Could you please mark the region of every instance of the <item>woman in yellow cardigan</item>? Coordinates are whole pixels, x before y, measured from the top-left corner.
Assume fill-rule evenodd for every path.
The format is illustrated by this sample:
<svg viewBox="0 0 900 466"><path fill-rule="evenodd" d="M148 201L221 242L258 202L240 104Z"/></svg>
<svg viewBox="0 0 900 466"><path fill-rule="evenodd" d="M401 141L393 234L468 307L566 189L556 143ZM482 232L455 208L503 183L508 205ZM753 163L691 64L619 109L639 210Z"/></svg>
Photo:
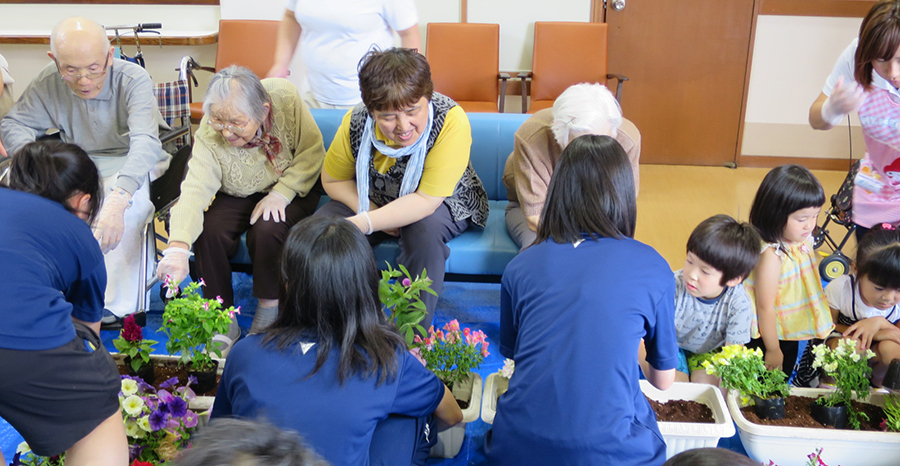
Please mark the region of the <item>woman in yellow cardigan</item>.
<svg viewBox="0 0 900 466"><path fill-rule="evenodd" d="M208 299L222 298L224 308L234 304L229 257L235 255L241 235L246 232L254 279L253 294L260 300L250 332L256 332L267 326L277 316L278 296L278 262L286 236L293 225L313 213L317 206L321 191L319 180L325 153L321 133L292 82L279 78L260 80L253 72L243 67L232 66L218 72L211 80L204 102L204 117L197 132L187 175L181 186L181 198L172 211L169 243L156 273L161 279L168 275L177 282L188 274L188 259L195 253L197 274L205 281L204 296ZM224 356L240 334L240 328L234 323L228 334L215 337Z"/></svg>

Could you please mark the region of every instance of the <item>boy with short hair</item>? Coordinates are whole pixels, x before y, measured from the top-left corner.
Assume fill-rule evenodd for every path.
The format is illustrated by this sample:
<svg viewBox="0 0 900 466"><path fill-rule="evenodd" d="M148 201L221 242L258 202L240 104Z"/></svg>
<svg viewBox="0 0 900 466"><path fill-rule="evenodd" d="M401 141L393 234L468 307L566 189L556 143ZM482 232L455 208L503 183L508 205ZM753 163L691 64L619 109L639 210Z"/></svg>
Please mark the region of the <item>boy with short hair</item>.
<svg viewBox="0 0 900 466"><path fill-rule="evenodd" d="M716 215L703 221L694 229L687 243L687 255L683 269L674 273L676 282L675 308L675 324L680 352L676 380L719 385L719 379L707 374L700 364L723 346L748 343L751 338L751 324L754 314L752 302L741 284L758 263L761 240L756 228L748 223L741 223L726 215Z"/></svg>

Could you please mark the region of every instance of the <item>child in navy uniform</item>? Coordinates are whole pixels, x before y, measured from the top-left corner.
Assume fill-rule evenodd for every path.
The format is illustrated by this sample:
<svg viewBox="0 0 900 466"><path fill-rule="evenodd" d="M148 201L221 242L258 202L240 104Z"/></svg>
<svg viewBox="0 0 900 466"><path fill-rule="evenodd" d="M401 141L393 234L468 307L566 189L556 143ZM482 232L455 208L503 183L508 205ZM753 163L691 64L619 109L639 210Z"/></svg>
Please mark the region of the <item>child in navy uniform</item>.
<svg viewBox="0 0 900 466"><path fill-rule="evenodd" d="M697 382L718 385L718 379L706 373L700 364L724 345L747 344L751 338L751 324L754 310L749 297L741 284L758 262L760 238L755 228L748 223L740 223L726 215L716 215L705 220L696 227L688 240L686 260L683 269L675 272L676 287L675 304L675 324L680 352L677 380Z"/></svg>

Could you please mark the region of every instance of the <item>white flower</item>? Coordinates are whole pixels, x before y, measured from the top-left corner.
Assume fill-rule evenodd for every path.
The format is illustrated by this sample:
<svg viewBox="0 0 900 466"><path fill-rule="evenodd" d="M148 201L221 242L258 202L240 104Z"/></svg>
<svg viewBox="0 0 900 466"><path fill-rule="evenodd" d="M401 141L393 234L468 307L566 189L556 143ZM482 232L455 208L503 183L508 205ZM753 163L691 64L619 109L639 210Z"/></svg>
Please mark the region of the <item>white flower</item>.
<svg viewBox="0 0 900 466"><path fill-rule="evenodd" d="M513 375L515 368L514 360L507 358L504 362L504 366L498 372L504 377L508 379Z"/></svg>
<svg viewBox="0 0 900 466"><path fill-rule="evenodd" d="M23 441L18 446L15 453L19 453L24 455L26 453L31 452L31 449L27 442Z"/></svg>
<svg viewBox="0 0 900 466"><path fill-rule="evenodd" d="M138 423L133 420L127 420L125 423L125 428L127 436L133 438L142 438L146 435L144 430L142 430Z"/></svg>
<svg viewBox="0 0 900 466"><path fill-rule="evenodd" d="M122 393L125 397L136 394L138 389L138 385L136 381L132 379L126 379L122 379L121 384L121 389Z"/></svg>
<svg viewBox="0 0 900 466"><path fill-rule="evenodd" d="M876 356L876 354L871 350L867 350L866 353L866 358L867 360Z"/></svg>
<svg viewBox="0 0 900 466"><path fill-rule="evenodd" d="M146 415L142 417L137 421L138 426L143 430L147 432L152 432L152 429L149 422L149 415Z"/></svg>
<svg viewBox="0 0 900 466"><path fill-rule="evenodd" d="M859 353L855 353L855 352L850 355L850 359L854 362L859 362L861 357Z"/></svg>
<svg viewBox="0 0 900 466"><path fill-rule="evenodd" d="M142 399L134 394L130 396L126 397L122 405L123 410L130 416L136 416L141 413L145 405Z"/></svg>
<svg viewBox="0 0 900 466"><path fill-rule="evenodd" d="M837 366L838 366L837 362L831 362L829 363L824 365L824 370L828 373L833 373L837 370Z"/></svg>

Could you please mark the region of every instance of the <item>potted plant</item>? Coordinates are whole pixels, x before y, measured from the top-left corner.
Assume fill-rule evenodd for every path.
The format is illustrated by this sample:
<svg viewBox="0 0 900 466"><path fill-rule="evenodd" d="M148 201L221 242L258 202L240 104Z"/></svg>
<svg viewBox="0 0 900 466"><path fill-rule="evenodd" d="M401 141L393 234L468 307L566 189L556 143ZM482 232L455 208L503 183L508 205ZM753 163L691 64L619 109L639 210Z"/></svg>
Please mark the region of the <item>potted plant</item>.
<svg viewBox="0 0 900 466"><path fill-rule="evenodd" d="M868 364L868 359L876 355L870 350L861 353L857 350L855 341L848 339L839 339L837 346L833 349L824 344L817 345L812 349L815 356L813 368L822 368L825 374L834 379L835 390L823 397L818 398L811 407L811 413L815 419L827 425L842 429L847 422L857 431L860 427L860 417L868 419L866 415L857 411L850 402L854 395L859 399L867 398L870 388L869 378L873 370Z"/></svg>
<svg viewBox="0 0 900 466"><path fill-rule="evenodd" d="M422 275L412 278L408 270L400 263L399 270L395 269L388 263L388 269L382 272L382 277L379 283L379 298L386 312L393 321L408 345L412 345L415 334L424 335L426 330L419 324L424 318L426 314L426 307L420 296L421 291L437 295L430 287L432 280L427 277L427 272L423 269Z"/></svg>
<svg viewBox="0 0 900 466"><path fill-rule="evenodd" d="M133 315L129 315L125 317L119 337L113 341L113 343L118 352L125 356L125 366L129 375L137 376L144 380L149 384L153 384L155 380L154 364L151 363L150 356L157 341L146 339L143 336L143 328L136 323Z"/></svg>
<svg viewBox="0 0 900 466"><path fill-rule="evenodd" d="M212 359L211 354L215 354L219 358L223 357L218 344L213 344L213 336L226 333L232 321L239 312L233 307L221 309L222 299L204 299L197 290L205 284L202 279L198 282L193 282L179 292L177 285L167 276L165 284L168 293L179 296L167 302L163 315L163 319L160 329L169 339L165 347L170 354L180 353L179 363L197 378L197 392L209 392L216 384L216 371L219 361Z"/></svg>
<svg viewBox="0 0 900 466"><path fill-rule="evenodd" d="M196 396L190 386L196 381L191 377L186 385L178 387L178 378L170 379L160 385L160 389L156 390L139 378L123 376L121 383L120 404L129 444L130 461L158 465L173 460L178 452L188 445L190 437L200 421L200 415L188 408L188 403Z"/></svg>
<svg viewBox="0 0 900 466"><path fill-rule="evenodd" d="M882 420L881 427L885 432L900 432L900 398L894 395L889 395L884 398L884 405L885 419Z"/></svg>
<svg viewBox="0 0 900 466"><path fill-rule="evenodd" d="M786 374L779 369L769 370L765 367L762 351L758 348L752 350L740 345L729 345L724 347L708 360L703 362L703 366L708 374L720 377L723 387L739 391L743 400L752 399L756 407L757 414L760 418L769 419L779 419L784 417L784 397L788 395L789 391Z"/></svg>
<svg viewBox="0 0 900 466"><path fill-rule="evenodd" d="M438 443L431 449L432 456L449 458L457 455L465 436L465 424L478 419L482 393L482 378L474 372L489 353L485 334L481 330L473 332L468 327L461 330L458 321L454 319L448 323L440 331L431 326L426 337L415 336L411 351L450 388L457 400L467 402L468 406L463 409L463 422L438 433Z"/></svg>

